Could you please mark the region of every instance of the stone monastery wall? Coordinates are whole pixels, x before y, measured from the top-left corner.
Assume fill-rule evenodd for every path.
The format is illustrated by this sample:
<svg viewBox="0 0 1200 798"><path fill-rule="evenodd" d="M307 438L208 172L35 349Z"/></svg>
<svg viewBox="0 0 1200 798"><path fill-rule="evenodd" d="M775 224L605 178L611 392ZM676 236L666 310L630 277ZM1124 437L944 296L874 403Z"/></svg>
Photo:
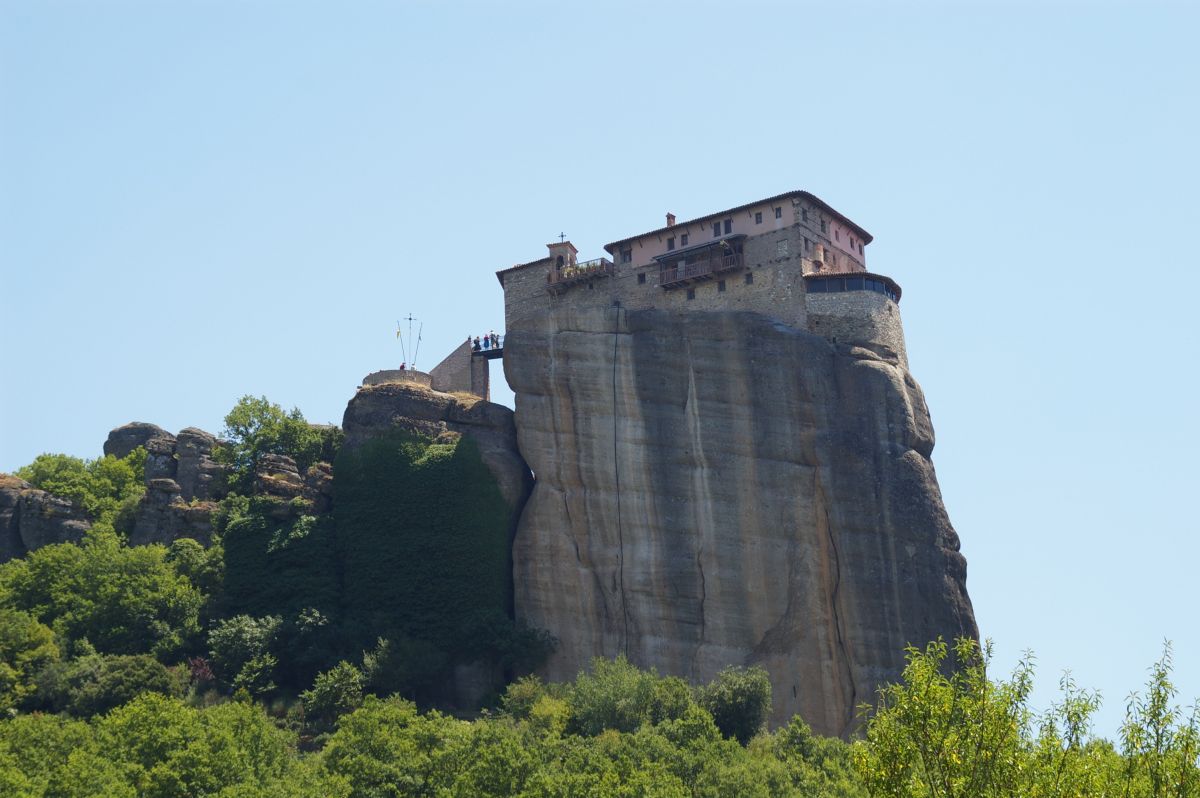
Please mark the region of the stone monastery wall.
<svg viewBox="0 0 1200 798"><path fill-rule="evenodd" d="M859 273L866 271L860 236L821 209L798 197L753 205L725 216L708 217L702 222L681 224L612 245L611 274L601 274L554 292L548 289L548 276L555 268L549 257L502 272L507 330L536 329L555 311L571 308L583 311L620 305L629 310L749 311L758 313L793 327L893 354L905 363L903 332L896 302L882 294L860 291L806 296L804 275L818 272ZM708 279L664 289L660 284L659 255L712 242L715 238L713 225L720 225L721 235L742 235L742 266Z"/></svg>

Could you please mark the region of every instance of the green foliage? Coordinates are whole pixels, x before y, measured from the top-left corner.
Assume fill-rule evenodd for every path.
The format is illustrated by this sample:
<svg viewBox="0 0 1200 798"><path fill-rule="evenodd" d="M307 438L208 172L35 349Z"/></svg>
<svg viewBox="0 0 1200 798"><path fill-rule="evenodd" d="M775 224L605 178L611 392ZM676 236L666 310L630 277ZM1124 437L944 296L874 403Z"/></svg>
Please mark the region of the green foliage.
<svg viewBox="0 0 1200 798"><path fill-rule="evenodd" d="M60 655L52 630L23 611L0 608L0 717L15 709L21 702L35 691L34 678L39 671L58 660Z"/></svg>
<svg viewBox="0 0 1200 798"><path fill-rule="evenodd" d="M690 689L685 682L673 677L659 678L654 670L641 671L621 656L615 660L593 659L591 673L581 673L567 692L565 698L570 708L569 732L593 737L608 729L631 733L645 723L655 724L682 717L692 702Z"/></svg>
<svg viewBox="0 0 1200 798"><path fill-rule="evenodd" d="M363 698L364 674L349 662L341 661L334 668L318 675L311 689L302 694L306 715L326 726L331 725L339 716L356 709L361 705Z"/></svg>
<svg viewBox="0 0 1200 798"><path fill-rule="evenodd" d="M382 699L367 697L359 710L343 716L323 752L326 768L350 782L353 796L436 796L441 789L448 788L461 764L464 744L470 733L469 724L432 712L422 715L412 703L398 698Z"/></svg>
<svg viewBox="0 0 1200 798"><path fill-rule="evenodd" d="M25 611L69 640L88 639L99 652L118 654L149 653L164 659L183 650L198 631L198 613L203 596L167 562L167 549L160 545L125 547L111 531L97 525L80 545L67 543L47 546L0 566L0 606Z"/></svg>
<svg viewBox="0 0 1200 798"><path fill-rule="evenodd" d="M339 538L354 545L344 547L347 611L369 619L369 627L426 641L447 651L463 647L465 632L508 606L508 508L474 446L465 438L451 444L434 444L418 438L398 436L369 442L356 451L343 451L335 465L338 500L335 509Z"/></svg>
<svg viewBox="0 0 1200 798"><path fill-rule="evenodd" d="M349 631L354 644L361 649L383 636L398 646L424 646L442 653L445 663L501 653L512 662L528 664L530 657L522 655L529 645L545 647L545 639L525 635L508 620L510 559L509 526L510 510L474 444L465 438L441 445L418 437L398 435L369 442L355 450L343 450L334 464L338 498L334 510L343 563L345 613L356 623Z"/></svg>
<svg viewBox="0 0 1200 798"><path fill-rule="evenodd" d="M1131 694L1120 736L1125 763L1122 776L1126 789L1136 795L1161 796L1200 795L1200 771L1197 760L1200 755L1200 707L1194 705L1186 716L1176 702L1177 691L1170 679L1173 665L1171 649L1168 642L1159 661L1154 664L1145 694Z"/></svg>
<svg viewBox="0 0 1200 798"><path fill-rule="evenodd" d="M218 678L231 686L248 687L252 684L260 688L265 688L270 680L269 672L263 672L269 666L272 671L275 661L271 651L283 621L277 616L267 616L258 619L247 615L240 615L219 622L209 633L208 640L212 664ZM239 684L238 677L248 668L246 675Z"/></svg>
<svg viewBox="0 0 1200 798"><path fill-rule="evenodd" d="M38 673L36 702L39 707L83 717L104 713L128 702L144 692L178 697L182 692L180 683L165 666L147 655L106 655L91 654L50 665Z"/></svg>
<svg viewBox="0 0 1200 798"><path fill-rule="evenodd" d="M1169 649L1153 669L1145 697L1133 696L1121 735L1123 751L1119 754L1106 741L1090 739L1090 718L1099 704L1096 694L1077 688L1068 676L1061 682L1062 700L1039 718L1027 706L1033 668L1027 656L1008 680L990 681L985 674L991 650L961 639L954 646L954 667L950 667L947 644L939 641L922 650L910 649L902 683L881 690L879 706L868 724L866 738L854 745L855 764L873 797L967 798L1017 795L1035 798L1083 798L1087 796L1120 796L1124 798L1195 798L1200 795L1198 724L1195 710L1185 719L1174 700Z"/></svg>
<svg viewBox="0 0 1200 798"><path fill-rule="evenodd" d="M257 615L293 615L307 608L314 608L327 615L334 613L339 605L340 583L332 517L291 516L275 499L255 498L230 509L222 541L224 557L224 599L227 612Z"/></svg>
<svg viewBox="0 0 1200 798"><path fill-rule="evenodd" d="M730 666L722 670L714 681L700 690L698 697L699 702L713 717L718 727L725 736L734 738L744 745L756 734L765 729L771 710L771 689L769 675L760 667L747 668Z"/></svg>
<svg viewBox="0 0 1200 798"><path fill-rule="evenodd" d="M371 651L364 652L363 667L367 687L374 693L381 696L396 694L425 696L433 691L449 663L446 653L429 643L409 638L400 638L393 640L379 638Z"/></svg>
<svg viewBox="0 0 1200 798"><path fill-rule="evenodd" d="M973 639L960 639L955 646L957 668L949 668L947 644L939 640L922 651L910 647L902 684L889 686L880 692L878 709L868 726L866 742L857 747L859 765L872 796L983 796L1020 794L1022 732L1031 718L1026 702L1032 686L1032 666L1027 658L1021 661L1010 680L993 683L985 675L989 651L981 651Z"/></svg>
<svg viewBox="0 0 1200 798"><path fill-rule="evenodd" d="M219 605L223 591L224 573L224 549L219 539L207 548L191 538L179 538L172 542L168 548L166 559L179 575L183 577L205 596L210 609L214 604Z"/></svg>
<svg viewBox="0 0 1200 798"><path fill-rule="evenodd" d="M255 469L262 456L268 454L286 455L294 459L301 473L320 459L331 460L340 444L340 429L324 427L314 427L306 422L298 407L286 413L281 406L270 402L264 397L255 398L248 395L241 398L224 420L225 426L222 434L225 444L214 451L214 458L230 467L230 486L242 494L250 494Z"/></svg>
<svg viewBox="0 0 1200 798"><path fill-rule="evenodd" d="M68 499L97 521L114 523L121 532L128 532L129 512L144 493L144 466L147 454L141 446L124 458L118 459L110 455L92 460L86 460L61 454L41 454L32 463L17 470L15 475L40 489Z"/></svg>

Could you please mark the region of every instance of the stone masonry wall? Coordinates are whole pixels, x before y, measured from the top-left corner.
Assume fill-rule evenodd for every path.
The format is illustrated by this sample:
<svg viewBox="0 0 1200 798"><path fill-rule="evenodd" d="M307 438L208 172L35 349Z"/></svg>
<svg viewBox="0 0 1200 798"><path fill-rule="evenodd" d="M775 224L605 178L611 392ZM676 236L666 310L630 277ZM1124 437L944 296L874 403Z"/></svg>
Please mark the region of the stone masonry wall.
<svg viewBox="0 0 1200 798"><path fill-rule="evenodd" d="M649 265L615 264L613 276L602 276L569 287L555 296L546 290L546 276L551 264L539 262L503 275L507 330L529 327L536 328L554 311L567 308L591 309L612 307L616 302L631 310L736 310L757 312L798 328L805 327L804 289L802 284L804 232L796 225L744 239L743 249L744 269L731 271L710 280L664 290L659 283L659 268L656 262ZM638 283L638 274L645 274L645 282ZM725 281L725 291L719 289L719 281ZM751 283L746 282L746 274L752 274ZM693 298L688 298L689 289L695 292Z"/></svg>
<svg viewBox="0 0 1200 798"><path fill-rule="evenodd" d="M842 344L856 345L867 349L886 360L907 369L908 365L901 317L897 304L884 295L869 291L846 291L848 292L807 294L806 299L809 331Z"/></svg>
<svg viewBox="0 0 1200 798"><path fill-rule="evenodd" d="M464 341L431 371L433 390L445 392L460 392L471 393L485 399L490 399L490 380L489 363L484 357L473 357L471 342Z"/></svg>
<svg viewBox="0 0 1200 798"><path fill-rule="evenodd" d="M394 370L383 370L372 373L363 378L363 385L367 386L391 383L414 383L427 388L431 387L431 374L409 369L402 370L396 369Z"/></svg>

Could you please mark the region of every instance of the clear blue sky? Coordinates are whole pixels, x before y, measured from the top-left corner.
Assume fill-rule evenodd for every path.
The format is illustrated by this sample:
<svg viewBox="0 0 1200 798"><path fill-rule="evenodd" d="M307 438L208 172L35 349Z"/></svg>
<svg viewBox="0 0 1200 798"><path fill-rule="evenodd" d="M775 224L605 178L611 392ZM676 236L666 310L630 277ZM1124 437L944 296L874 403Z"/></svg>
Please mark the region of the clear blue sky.
<svg viewBox="0 0 1200 798"><path fill-rule="evenodd" d="M428 368L468 334L502 325L502 298L493 271L540 256L562 230L591 258L605 242L658 226L667 210L686 218L795 188L812 190L874 233L868 263L900 282L912 369L927 393L939 441L934 455L946 503L962 539L977 618L1006 670L1023 648L1037 652L1044 704L1064 667L1106 696L1100 731L1110 735L1165 637L1175 640L1179 683L1188 698L1200 696L1200 630L1197 608L1197 260L1191 236L1199 219L1198 12L1185 4L908 4L560 3L0 2L0 468L11 471L46 450L96 457L108 429L134 419L213 430L241 394L263 394L320 422L337 421L363 374L401 361L393 325L409 311L425 321L419 364Z"/></svg>

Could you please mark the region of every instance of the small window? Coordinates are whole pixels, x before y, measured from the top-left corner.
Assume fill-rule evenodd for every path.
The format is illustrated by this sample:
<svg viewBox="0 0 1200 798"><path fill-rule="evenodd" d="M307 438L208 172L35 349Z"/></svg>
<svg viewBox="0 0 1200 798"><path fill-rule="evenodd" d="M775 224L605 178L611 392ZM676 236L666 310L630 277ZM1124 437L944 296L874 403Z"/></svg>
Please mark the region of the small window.
<svg viewBox="0 0 1200 798"><path fill-rule="evenodd" d="M632 249L622 249L620 255L621 259L621 263L630 263L632 259Z"/></svg>
<svg viewBox="0 0 1200 798"><path fill-rule="evenodd" d="M827 233L827 224L826 220L821 220L820 225L820 229L822 233Z"/></svg>
<svg viewBox="0 0 1200 798"><path fill-rule="evenodd" d="M755 215L755 224L761 224L762 222L762 213L760 212L756 212Z"/></svg>
<svg viewBox="0 0 1200 798"><path fill-rule="evenodd" d="M687 300L693 300L695 297L695 290L688 288L686 296Z"/></svg>
<svg viewBox="0 0 1200 798"><path fill-rule="evenodd" d="M807 209L802 209L801 214L803 223L808 221L808 214Z"/></svg>
<svg viewBox="0 0 1200 798"><path fill-rule="evenodd" d="M806 289L808 293L825 293L827 289L826 282L823 280L812 280L807 283Z"/></svg>
<svg viewBox="0 0 1200 798"><path fill-rule="evenodd" d="M639 284L644 284L646 281L646 275L644 272L638 274L638 280L637 280Z"/></svg>
<svg viewBox="0 0 1200 798"><path fill-rule="evenodd" d="M726 289L726 282L723 280L718 281L717 288L718 292L724 292Z"/></svg>
<svg viewBox="0 0 1200 798"><path fill-rule="evenodd" d="M744 281L747 286L753 284L753 278L754 276L752 272L746 272L744 275Z"/></svg>
<svg viewBox="0 0 1200 798"><path fill-rule="evenodd" d="M721 233L720 232L721 226L719 222L713 224L713 237L719 237Z"/></svg>
<svg viewBox="0 0 1200 798"><path fill-rule="evenodd" d="M841 241L840 240L840 231L839 231L835 229L835 240Z"/></svg>
<svg viewBox="0 0 1200 798"><path fill-rule="evenodd" d="M724 230L725 234L730 234L732 226L732 220L728 219L724 221Z"/></svg>
<svg viewBox="0 0 1200 798"><path fill-rule="evenodd" d="M564 263L564 258L562 255L558 255L556 261L556 268L562 269Z"/></svg>
<svg viewBox="0 0 1200 798"><path fill-rule="evenodd" d="M782 215L782 207L774 207L774 214L776 219L781 219Z"/></svg>
<svg viewBox="0 0 1200 798"><path fill-rule="evenodd" d="M671 237L667 239L667 247L668 251L675 250L675 237Z"/></svg>
<svg viewBox="0 0 1200 798"><path fill-rule="evenodd" d="M689 236L686 232L680 236L680 246L687 246L689 241Z"/></svg>
<svg viewBox="0 0 1200 798"><path fill-rule="evenodd" d="M811 243L809 239L805 238L803 240L803 252L811 252Z"/></svg>
<svg viewBox="0 0 1200 798"><path fill-rule="evenodd" d="M860 254L863 254L863 246L861 242L858 245L858 249Z"/></svg>

